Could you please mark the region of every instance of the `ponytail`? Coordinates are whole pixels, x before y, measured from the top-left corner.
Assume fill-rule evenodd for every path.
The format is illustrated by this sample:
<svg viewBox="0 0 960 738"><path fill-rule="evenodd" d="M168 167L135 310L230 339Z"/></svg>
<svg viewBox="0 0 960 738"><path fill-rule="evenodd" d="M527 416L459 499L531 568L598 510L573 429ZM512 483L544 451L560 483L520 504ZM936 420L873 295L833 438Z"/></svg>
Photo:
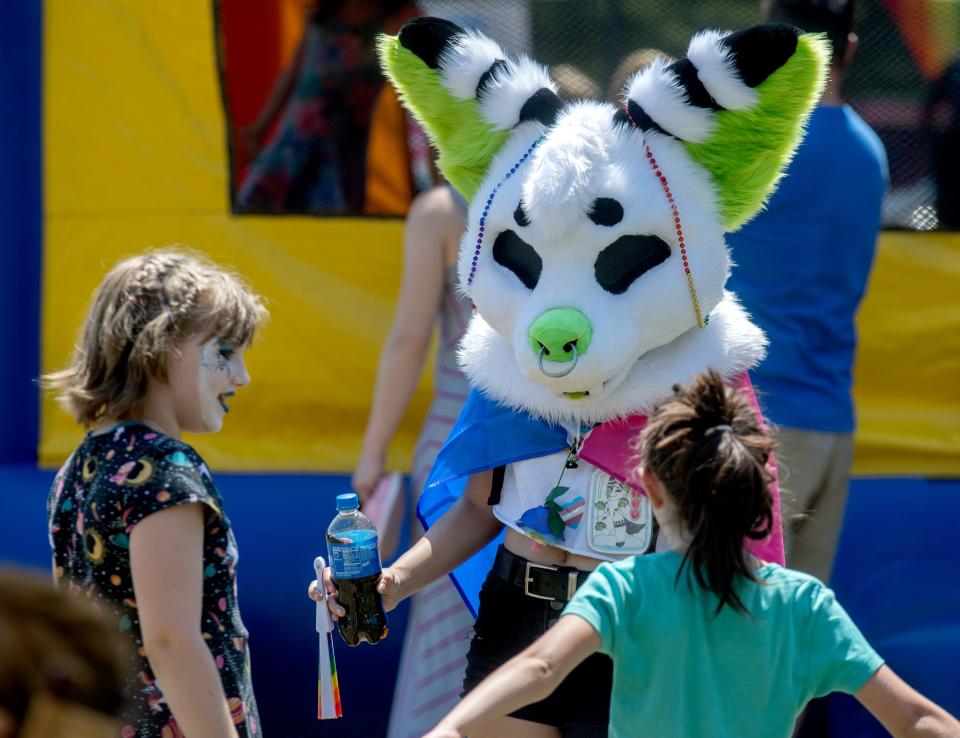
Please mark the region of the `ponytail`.
<svg viewBox="0 0 960 738"><path fill-rule="evenodd" d="M645 466L656 476L676 503L679 521L692 538L677 576L689 565L698 584L716 594L719 599L717 613L727 604L740 613L747 612L735 586L738 575L756 580L747 562L743 544L745 538L758 540L767 537L773 526L772 498L768 488L770 477L766 465L774 443L760 429L753 409L713 369L697 376L689 387L675 387L675 395L658 406L652 414L642 440L642 454Z"/></svg>

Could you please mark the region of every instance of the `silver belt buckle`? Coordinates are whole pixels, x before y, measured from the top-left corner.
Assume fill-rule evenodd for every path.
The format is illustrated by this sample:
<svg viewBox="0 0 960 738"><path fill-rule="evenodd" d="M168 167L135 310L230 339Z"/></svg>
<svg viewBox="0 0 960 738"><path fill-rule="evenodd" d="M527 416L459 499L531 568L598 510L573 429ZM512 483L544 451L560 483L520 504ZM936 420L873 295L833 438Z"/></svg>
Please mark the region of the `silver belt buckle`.
<svg viewBox="0 0 960 738"><path fill-rule="evenodd" d="M567 590L567 603L573 599L574 594L578 587L578 579L579 571L574 569L568 573Z"/></svg>
<svg viewBox="0 0 960 738"><path fill-rule="evenodd" d="M535 594L529 591L529 587L532 582L531 569L534 568L552 571L558 571L558 567L527 561L525 563L524 594L530 597L550 601L554 601L554 597Z"/></svg>

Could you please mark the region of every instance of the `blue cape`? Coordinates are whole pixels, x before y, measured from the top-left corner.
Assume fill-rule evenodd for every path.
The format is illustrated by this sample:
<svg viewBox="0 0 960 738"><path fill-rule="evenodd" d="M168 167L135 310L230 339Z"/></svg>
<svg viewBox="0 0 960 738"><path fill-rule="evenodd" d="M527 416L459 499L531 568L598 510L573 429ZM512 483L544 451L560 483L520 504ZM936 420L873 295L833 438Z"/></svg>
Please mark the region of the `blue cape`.
<svg viewBox="0 0 960 738"><path fill-rule="evenodd" d="M503 465L560 452L568 448L567 433L564 429L503 406L473 390L469 396L453 428L437 456L417 505L417 516L426 531L462 496L469 475ZM503 531L498 537L452 572L450 576L468 607L476 618L480 588L491 568L497 548L504 536Z"/></svg>
<svg viewBox="0 0 960 738"><path fill-rule="evenodd" d="M500 405L474 390L470 395L446 442L439 452L417 506L417 515L426 530L447 511L462 494L467 480L471 474L520 461L560 452L568 448L567 431L561 427ZM579 451L579 457L621 481L636 486L639 481L629 476L635 464L635 453L627 439L634 438L646 424L646 417L638 414L607 422L593 429ZM497 547L503 538L503 534L450 574L455 586L476 618L480 588L492 566ZM773 480L770 489L774 502L772 534L761 541L749 540L745 544L759 558L783 565L784 555L775 459L772 454L768 464ZM750 402L763 429L763 420L748 374L742 373L730 383Z"/></svg>

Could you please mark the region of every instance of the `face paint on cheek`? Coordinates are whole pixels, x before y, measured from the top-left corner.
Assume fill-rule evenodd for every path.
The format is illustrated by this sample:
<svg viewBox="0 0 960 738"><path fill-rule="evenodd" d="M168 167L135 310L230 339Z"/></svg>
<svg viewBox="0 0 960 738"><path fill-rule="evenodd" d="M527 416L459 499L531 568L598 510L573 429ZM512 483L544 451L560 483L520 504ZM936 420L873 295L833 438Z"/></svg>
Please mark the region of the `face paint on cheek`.
<svg viewBox="0 0 960 738"><path fill-rule="evenodd" d="M250 383L250 379L247 373L243 358L244 348L238 348L232 343L222 342L219 347L219 355L224 361L223 369L229 378L231 385L230 396L235 393L233 388L237 386L244 386Z"/></svg>
<svg viewBox="0 0 960 738"><path fill-rule="evenodd" d="M230 367L229 356L234 349L228 344L220 343L215 344L211 343L206 345L203 350L200 363L202 367L209 371L230 372Z"/></svg>
<svg viewBox="0 0 960 738"><path fill-rule="evenodd" d="M224 408L220 398L224 386L223 376L228 373L229 361L222 349L222 343L215 340L208 343L203 347L200 358L198 376L198 397L201 420L204 428L209 431L218 431L222 427L223 421Z"/></svg>

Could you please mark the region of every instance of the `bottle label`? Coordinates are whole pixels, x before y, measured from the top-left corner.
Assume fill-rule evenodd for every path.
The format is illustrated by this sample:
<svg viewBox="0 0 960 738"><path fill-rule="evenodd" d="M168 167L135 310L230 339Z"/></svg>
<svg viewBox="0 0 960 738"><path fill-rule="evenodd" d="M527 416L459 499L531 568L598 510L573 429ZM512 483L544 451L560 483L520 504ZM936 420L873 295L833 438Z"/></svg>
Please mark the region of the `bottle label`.
<svg viewBox="0 0 960 738"><path fill-rule="evenodd" d="M328 539L328 552L333 579L356 579L377 574L381 571L381 565L378 544L378 538L376 532L369 530L353 530L340 532Z"/></svg>

